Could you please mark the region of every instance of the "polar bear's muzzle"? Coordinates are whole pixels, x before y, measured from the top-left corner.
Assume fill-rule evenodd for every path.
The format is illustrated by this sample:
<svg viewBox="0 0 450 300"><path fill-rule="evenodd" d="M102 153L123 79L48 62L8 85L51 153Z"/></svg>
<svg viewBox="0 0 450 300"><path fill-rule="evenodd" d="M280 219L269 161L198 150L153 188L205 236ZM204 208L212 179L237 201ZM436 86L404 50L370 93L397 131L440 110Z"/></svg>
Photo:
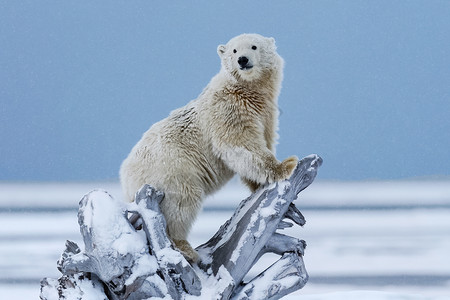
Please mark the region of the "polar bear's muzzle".
<svg viewBox="0 0 450 300"><path fill-rule="evenodd" d="M253 68L253 66L250 62L248 58L246 56L242 56L238 58L238 63L240 67L241 70L245 70Z"/></svg>

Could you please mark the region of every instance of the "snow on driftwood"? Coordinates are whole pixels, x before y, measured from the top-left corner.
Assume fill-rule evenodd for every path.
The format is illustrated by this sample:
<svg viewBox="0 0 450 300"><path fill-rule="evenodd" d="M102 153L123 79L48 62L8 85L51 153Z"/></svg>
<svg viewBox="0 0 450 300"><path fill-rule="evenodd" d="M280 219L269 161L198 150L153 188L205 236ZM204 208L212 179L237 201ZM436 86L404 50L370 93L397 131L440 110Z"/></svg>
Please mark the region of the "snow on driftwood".
<svg viewBox="0 0 450 300"><path fill-rule="evenodd" d="M305 220L293 203L299 193L313 182L322 160L316 155L311 155L301 160L290 179L265 186L240 203L234 214L217 232L210 240L196 249L199 253L200 263L191 266L172 245L165 232L166 223L158 207L165 195L146 184L137 192L135 203L124 203L113 199L107 192L96 190L84 196L80 203L78 218L85 246L83 251L73 242L67 241L65 250L57 264L62 276L58 279L44 278L41 282L41 299L145 299L151 297L169 299L276 299L301 288L306 284L308 277L302 258L306 244L301 240L281 234L277 230L293 226L291 221L301 226L305 225ZM242 281L249 271L262 255L269 252L282 256L263 272L248 282Z"/></svg>

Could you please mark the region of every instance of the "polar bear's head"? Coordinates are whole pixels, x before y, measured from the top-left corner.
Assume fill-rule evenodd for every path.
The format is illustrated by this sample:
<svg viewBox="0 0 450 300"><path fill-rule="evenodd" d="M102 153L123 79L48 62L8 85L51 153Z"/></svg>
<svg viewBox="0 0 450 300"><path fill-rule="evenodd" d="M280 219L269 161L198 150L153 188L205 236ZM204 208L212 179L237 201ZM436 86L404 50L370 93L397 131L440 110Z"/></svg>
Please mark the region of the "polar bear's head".
<svg viewBox="0 0 450 300"><path fill-rule="evenodd" d="M283 61L276 51L275 39L271 38L267 38L257 34L242 34L232 39L225 45L219 45L217 50L222 62L222 69L237 80L253 81L261 77L263 73L269 70L281 70L283 66Z"/></svg>

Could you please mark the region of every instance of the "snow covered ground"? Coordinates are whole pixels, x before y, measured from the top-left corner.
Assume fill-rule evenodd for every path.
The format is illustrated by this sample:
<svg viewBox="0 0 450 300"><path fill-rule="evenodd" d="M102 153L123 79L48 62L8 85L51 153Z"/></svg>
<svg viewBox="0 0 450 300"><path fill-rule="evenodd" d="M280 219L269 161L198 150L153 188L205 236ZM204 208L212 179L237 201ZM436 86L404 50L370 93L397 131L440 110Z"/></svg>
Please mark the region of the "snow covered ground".
<svg viewBox="0 0 450 300"><path fill-rule="evenodd" d="M295 203L307 220L305 227L286 230L288 234L306 240L308 245L304 259L310 278L304 289L286 297L288 299L450 299L450 181L364 182L360 183L324 182L317 181L303 192ZM77 204L83 195L95 188L107 189L115 198L121 198L119 184L112 183L0 183L0 295L6 299L38 299L40 279L44 277L57 278L56 262L64 248L65 239L70 239L82 245L77 222ZM198 245L206 241L232 213L238 202L247 196L248 192L235 181L206 201L204 210L193 228L190 240L193 245ZM252 273L256 274L273 262L275 255L263 257Z"/></svg>

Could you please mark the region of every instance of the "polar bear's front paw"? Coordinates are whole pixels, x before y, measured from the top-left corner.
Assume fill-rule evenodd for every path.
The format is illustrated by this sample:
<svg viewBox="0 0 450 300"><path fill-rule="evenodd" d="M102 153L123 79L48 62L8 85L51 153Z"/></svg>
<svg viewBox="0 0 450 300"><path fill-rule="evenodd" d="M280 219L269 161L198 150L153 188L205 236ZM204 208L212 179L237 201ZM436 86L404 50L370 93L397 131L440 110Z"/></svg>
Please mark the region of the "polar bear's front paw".
<svg viewBox="0 0 450 300"><path fill-rule="evenodd" d="M281 162L278 168L278 173L276 176L276 181L284 180L285 179L289 178L292 174L298 163L298 158L295 156L291 156Z"/></svg>

